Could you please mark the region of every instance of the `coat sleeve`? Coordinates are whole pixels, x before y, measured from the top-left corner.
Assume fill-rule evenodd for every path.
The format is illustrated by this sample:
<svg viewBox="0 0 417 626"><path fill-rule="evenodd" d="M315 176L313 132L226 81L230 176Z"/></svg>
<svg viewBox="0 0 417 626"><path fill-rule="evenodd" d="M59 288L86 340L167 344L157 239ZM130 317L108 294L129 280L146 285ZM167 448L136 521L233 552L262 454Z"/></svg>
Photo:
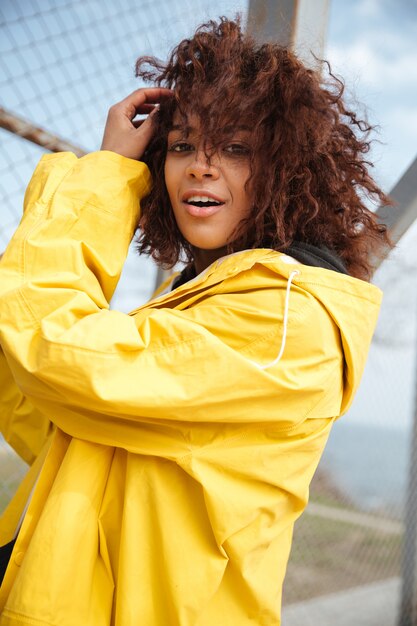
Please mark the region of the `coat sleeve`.
<svg viewBox="0 0 417 626"><path fill-rule="evenodd" d="M38 410L23 394L15 382L2 350L0 348L0 430L5 440L26 463L32 464L40 453L53 430L53 426L49 419Z"/></svg>
<svg viewBox="0 0 417 626"><path fill-rule="evenodd" d="M248 336L243 345L239 343L244 325L271 331L271 318L275 334L282 319L277 290L273 290L274 305L261 311L255 306L247 308L247 294L238 291L231 299L228 307L216 296L188 310L144 308L131 316L110 310L108 304L118 280L139 215L139 197L149 190L149 174L145 165L109 152L90 154L78 160L71 154L52 155L42 161L28 189L24 218L7 250L0 269L1 279L7 287L0 298L1 342L17 384L34 405L63 430L73 436L108 444L137 448L138 425L148 425L141 435L146 438L156 423L167 432L180 422L223 423L273 421L288 429L309 416L333 417L340 406L341 362L337 334L322 307L300 289L293 288L294 321L291 325L293 342L308 352L308 360L301 365L288 350L288 362L280 367L282 374L257 368L253 363L259 356L256 346L267 344L271 337ZM330 350L323 352L323 340L330 337Z"/></svg>
<svg viewBox="0 0 417 626"><path fill-rule="evenodd" d="M3 351L0 347L0 431L5 440L24 461L31 465L41 452L53 429L52 423L25 396L16 384ZM48 157L37 169L37 174L33 177L26 193L26 201L25 205L27 209L32 205L35 197L42 192L50 193L65 170L63 160L59 160L59 166L54 169L51 176L51 164L57 164L58 159ZM7 279L7 275L2 275L0 282L0 297L5 296L10 288L10 283ZM27 216L22 217L22 225ZM0 254L0 263L4 255Z"/></svg>

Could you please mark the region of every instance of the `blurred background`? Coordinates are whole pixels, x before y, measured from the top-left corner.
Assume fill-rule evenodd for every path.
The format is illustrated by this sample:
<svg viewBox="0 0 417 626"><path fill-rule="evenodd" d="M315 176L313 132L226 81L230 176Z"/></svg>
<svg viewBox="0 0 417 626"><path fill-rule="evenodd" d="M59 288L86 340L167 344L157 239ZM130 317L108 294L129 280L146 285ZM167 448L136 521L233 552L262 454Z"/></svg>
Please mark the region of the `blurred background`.
<svg viewBox="0 0 417 626"><path fill-rule="evenodd" d="M336 424L311 489L311 501L305 514L295 527L295 538L284 591L283 626L324 626L349 624L379 626L417 624L415 613L417 510L417 456L413 462L415 372L417 265L415 214L417 209L417 0L274 0L1 0L0 11L0 252L5 248L20 218L25 188L40 157L49 150L72 150L79 154L99 149L108 108L141 84L134 76L135 58L148 53L164 59L175 44L192 33L197 25L209 19L239 14L254 35L290 44L307 63L314 63L309 50L330 62L333 72L345 79L347 100L377 128L371 156L376 181L398 202L388 217L397 247L377 270L373 281L384 290L384 303L362 385L351 411ZM155 265L147 258L136 256L133 245L111 306L127 312L149 299L158 277ZM0 441L0 510L5 508L27 468L7 445Z"/></svg>

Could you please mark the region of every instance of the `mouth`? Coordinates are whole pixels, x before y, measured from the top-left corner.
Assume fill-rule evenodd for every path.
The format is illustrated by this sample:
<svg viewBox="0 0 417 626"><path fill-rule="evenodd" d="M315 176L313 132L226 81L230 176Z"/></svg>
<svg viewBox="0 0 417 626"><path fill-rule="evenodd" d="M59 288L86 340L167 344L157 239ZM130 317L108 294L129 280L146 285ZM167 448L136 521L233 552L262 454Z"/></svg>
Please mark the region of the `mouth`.
<svg viewBox="0 0 417 626"><path fill-rule="evenodd" d="M188 212L192 215L198 217L206 217L215 214L225 203L224 201L212 194L202 193L200 194L189 192L183 195L183 201Z"/></svg>

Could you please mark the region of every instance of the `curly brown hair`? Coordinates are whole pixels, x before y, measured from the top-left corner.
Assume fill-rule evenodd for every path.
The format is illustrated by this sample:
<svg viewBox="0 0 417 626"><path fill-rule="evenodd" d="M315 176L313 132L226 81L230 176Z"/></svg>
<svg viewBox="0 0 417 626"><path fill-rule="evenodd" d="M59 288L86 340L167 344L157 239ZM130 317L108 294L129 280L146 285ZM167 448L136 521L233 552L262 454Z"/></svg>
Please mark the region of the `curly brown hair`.
<svg viewBox="0 0 417 626"><path fill-rule="evenodd" d="M284 252L295 240L326 247L340 256L351 275L368 280L372 272L372 262L390 246L386 228L366 205L367 199L376 204L391 204L390 200L371 177L369 170L372 165L365 157L370 148L369 134L373 127L346 107L343 99L344 83L332 74L327 62L328 75L325 81L322 72L305 67L288 48L270 43L259 45L242 31L239 19L233 21L223 17L218 22L211 21L199 27L192 38L181 41L165 64L154 57L140 57L136 63L136 75L147 81L173 89L174 97L161 105L155 120L156 128L155 137L144 156L153 176L153 188L142 204L143 214L138 242L139 251L150 254L164 267L172 267L181 257L190 263L193 258L191 247L181 234L175 221L164 180L164 166L168 134L176 110L186 122L189 113L197 116L209 144L215 148L232 133L237 120L253 130L253 148L250 158L250 183L254 201L250 215L241 222L227 248L229 253L249 248L266 247Z"/></svg>

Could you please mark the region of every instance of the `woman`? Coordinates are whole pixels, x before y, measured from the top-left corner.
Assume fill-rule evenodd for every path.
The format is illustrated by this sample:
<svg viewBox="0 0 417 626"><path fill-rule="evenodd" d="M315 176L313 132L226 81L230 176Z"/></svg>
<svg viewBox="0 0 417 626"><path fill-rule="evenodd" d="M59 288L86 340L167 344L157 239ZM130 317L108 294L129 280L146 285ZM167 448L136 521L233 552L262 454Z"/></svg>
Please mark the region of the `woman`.
<svg viewBox="0 0 417 626"><path fill-rule="evenodd" d="M1 541L14 547L1 589L2 625L210 625L279 624L281 592L294 523L306 506L309 486L334 420L348 409L359 383L380 304L380 292L364 280L371 274L370 257L387 244L386 232L364 204L363 195L387 201L368 173L366 126L344 107L340 85L323 85L317 73L305 68L288 50L274 45L259 46L242 34L238 23L223 19L202 26L191 39L181 42L165 66L151 58L138 59L137 74L158 86L138 90L110 109L101 151L78 159L70 153L44 156L26 193L24 216L1 264L1 319L3 427L7 441L33 466L3 519ZM159 263L171 267L182 257L185 270L168 281L158 296L129 315L108 309L132 237L139 224L139 251L152 254ZM143 121L135 121L136 114L151 114Z"/></svg>

